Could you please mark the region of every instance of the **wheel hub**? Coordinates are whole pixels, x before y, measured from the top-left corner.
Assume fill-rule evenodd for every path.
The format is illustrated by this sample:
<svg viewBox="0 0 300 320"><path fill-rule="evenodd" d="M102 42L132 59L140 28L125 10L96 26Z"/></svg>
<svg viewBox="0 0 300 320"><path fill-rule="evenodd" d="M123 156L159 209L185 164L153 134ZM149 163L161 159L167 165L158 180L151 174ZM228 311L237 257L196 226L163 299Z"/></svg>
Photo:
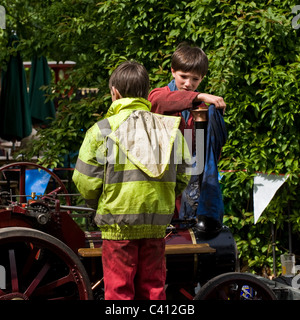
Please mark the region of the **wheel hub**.
<svg viewBox="0 0 300 320"><path fill-rule="evenodd" d="M29 300L27 296L19 292L13 292L15 293L10 293L2 296L1 295L0 300Z"/></svg>

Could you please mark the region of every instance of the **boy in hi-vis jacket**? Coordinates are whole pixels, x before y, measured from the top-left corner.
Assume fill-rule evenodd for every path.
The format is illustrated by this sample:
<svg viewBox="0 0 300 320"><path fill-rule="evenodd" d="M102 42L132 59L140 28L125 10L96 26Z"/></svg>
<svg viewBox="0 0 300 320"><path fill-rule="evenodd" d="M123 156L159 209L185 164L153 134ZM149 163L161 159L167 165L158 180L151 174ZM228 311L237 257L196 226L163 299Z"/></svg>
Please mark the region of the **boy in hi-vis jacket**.
<svg viewBox="0 0 300 320"><path fill-rule="evenodd" d="M102 233L102 259L105 289L105 299L154 299L165 299L164 287L166 278L165 251L165 239L166 229L172 220L175 204L175 198L187 185L190 178L189 167L190 156L179 128L181 118L150 113L151 104L147 99L149 88L149 78L146 69L136 62L128 61L119 66L110 77L109 84L113 102L104 119L98 122L88 130L80 150L73 177L76 186L89 205L97 210L95 220Z"/></svg>

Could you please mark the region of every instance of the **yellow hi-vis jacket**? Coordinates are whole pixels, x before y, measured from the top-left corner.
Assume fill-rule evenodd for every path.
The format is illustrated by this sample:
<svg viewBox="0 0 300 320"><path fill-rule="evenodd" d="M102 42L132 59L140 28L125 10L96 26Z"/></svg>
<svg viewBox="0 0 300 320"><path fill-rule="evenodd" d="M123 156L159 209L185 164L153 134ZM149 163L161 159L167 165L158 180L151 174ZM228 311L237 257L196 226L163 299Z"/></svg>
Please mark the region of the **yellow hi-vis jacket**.
<svg viewBox="0 0 300 320"><path fill-rule="evenodd" d="M80 150L73 176L73 181L89 206L97 209L95 221L102 231L102 238L116 240L150 238L163 238L171 221L175 206L175 197L183 191L190 179L190 154L186 142L179 129L180 117L166 116L150 113L151 103L143 98L122 98L113 102L105 118L94 125L88 130Z"/></svg>

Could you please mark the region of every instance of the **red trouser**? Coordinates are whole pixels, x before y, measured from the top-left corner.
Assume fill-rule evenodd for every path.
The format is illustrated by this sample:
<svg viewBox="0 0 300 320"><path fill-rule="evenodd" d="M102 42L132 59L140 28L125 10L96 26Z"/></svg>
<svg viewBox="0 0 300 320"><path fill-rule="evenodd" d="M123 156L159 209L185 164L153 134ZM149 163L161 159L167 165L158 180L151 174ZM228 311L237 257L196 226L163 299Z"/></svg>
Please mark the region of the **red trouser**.
<svg viewBox="0 0 300 320"><path fill-rule="evenodd" d="M119 241L111 240L103 240L102 249L102 260L104 277L105 291L105 300L131 300L135 299L146 300L166 300L164 288L166 277L165 248L165 239L141 239L139 240L123 240Z"/></svg>

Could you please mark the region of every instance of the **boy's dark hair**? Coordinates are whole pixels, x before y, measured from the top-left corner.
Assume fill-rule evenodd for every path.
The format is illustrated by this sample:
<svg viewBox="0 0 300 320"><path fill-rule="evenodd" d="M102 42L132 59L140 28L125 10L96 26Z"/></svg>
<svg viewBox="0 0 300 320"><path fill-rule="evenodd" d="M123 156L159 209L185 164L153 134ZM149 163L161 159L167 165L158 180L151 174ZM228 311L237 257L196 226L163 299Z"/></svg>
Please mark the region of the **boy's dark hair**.
<svg viewBox="0 0 300 320"><path fill-rule="evenodd" d="M208 59L206 55L202 49L198 47L193 47L185 43L178 46L172 56L171 66L175 71L190 72L194 72L204 77L208 70Z"/></svg>
<svg viewBox="0 0 300 320"><path fill-rule="evenodd" d="M126 61L119 65L114 71L111 76L109 80L109 89L111 89L113 85L119 92L123 98L128 97L133 97L131 98L140 97L147 99L150 85L149 78L147 71L144 66L140 64L135 61Z"/></svg>

